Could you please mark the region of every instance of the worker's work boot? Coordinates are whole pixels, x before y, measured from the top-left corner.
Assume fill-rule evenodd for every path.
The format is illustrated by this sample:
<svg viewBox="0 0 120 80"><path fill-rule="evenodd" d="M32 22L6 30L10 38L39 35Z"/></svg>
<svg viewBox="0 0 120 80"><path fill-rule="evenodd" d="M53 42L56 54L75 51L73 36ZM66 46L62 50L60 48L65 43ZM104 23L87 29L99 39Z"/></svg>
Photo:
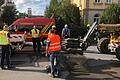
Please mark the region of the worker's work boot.
<svg viewBox="0 0 120 80"><path fill-rule="evenodd" d="M54 71L51 75L54 79L55 76Z"/></svg>
<svg viewBox="0 0 120 80"><path fill-rule="evenodd" d="M12 65L7 67L9 68L7 69L14 69L16 67Z"/></svg>
<svg viewBox="0 0 120 80"><path fill-rule="evenodd" d="M5 67L1 67L2 71L3 70L7 69Z"/></svg>
<svg viewBox="0 0 120 80"><path fill-rule="evenodd" d="M59 78L62 76L59 72L57 75L58 79Z"/></svg>

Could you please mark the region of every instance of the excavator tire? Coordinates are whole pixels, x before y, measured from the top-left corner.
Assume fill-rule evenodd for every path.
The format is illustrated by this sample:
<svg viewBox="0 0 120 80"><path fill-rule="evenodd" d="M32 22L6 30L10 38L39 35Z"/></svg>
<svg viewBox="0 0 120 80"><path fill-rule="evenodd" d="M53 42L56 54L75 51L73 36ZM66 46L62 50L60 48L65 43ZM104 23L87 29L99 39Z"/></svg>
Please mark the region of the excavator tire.
<svg viewBox="0 0 120 80"><path fill-rule="evenodd" d="M109 53L111 51L108 49L109 39L107 38L101 38L97 45L97 47L100 53Z"/></svg>
<svg viewBox="0 0 120 80"><path fill-rule="evenodd" d="M116 58L120 60L120 47L119 45L116 49Z"/></svg>

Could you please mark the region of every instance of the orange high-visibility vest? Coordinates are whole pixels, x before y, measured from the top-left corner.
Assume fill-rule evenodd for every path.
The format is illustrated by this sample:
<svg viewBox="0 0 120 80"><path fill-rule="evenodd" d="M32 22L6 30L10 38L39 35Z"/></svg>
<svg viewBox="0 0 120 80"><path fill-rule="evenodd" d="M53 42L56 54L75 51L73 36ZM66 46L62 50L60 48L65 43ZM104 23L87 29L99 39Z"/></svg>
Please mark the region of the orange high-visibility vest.
<svg viewBox="0 0 120 80"><path fill-rule="evenodd" d="M60 40L61 42L61 40L59 35L49 35L48 37L50 40L50 46L48 48L48 52L53 52L61 50Z"/></svg>

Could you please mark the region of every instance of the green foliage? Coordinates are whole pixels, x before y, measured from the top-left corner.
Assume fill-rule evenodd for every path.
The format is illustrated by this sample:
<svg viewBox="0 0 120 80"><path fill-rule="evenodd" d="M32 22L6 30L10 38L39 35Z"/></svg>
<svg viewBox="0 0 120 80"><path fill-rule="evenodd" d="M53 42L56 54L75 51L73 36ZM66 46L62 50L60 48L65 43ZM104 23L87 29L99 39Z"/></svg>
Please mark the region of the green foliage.
<svg viewBox="0 0 120 80"><path fill-rule="evenodd" d="M71 29L71 36L74 37L81 36L79 35L86 32L84 32L85 30L84 29L86 28L82 27L80 21L81 23L81 18L79 8L75 5L71 4L71 0L63 0L60 2L57 1L59 0L51 0L49 7L48 6L45 12L45 17L49 17L50 19L51 15L56 21L56 24L58 28L59 32L61 32L61 31L64 26L64 24L68 24L70 29Z"/></svg>
<svg viewBox="0 0 120 80"><path fill-rule="evenodd" d="M51 17L56 10L58 6L58 1L56 0L51 0L50 5L50 6L46 8L45 15L47 17Z"/></svg>
<svg viewBox="0 0 120 80"><path fill-rule="evenodd" d="M1 6L4 2L4 0L0 0L0 4Z"/></svg>
<svg viewBox="0 0 120 80"><path fill-rule="evenodd" d="M28 14L24 13L18 12L16 16L16 18L23 18L28 17Z"/></svg>
<svg viewBox="0 0 120 80"><path fill-rule="evenodd" d="M16 18L17 11L15 6L6 6L2 9L4 9L3 14L2 13L1 17L3 21L4 22L8 25L10 25L12 22L13 24L13 22Z"/></svg>
<svg viewBox="0 0 120 80"><path fill-rule="evenodd" d="M101 18L101 22L104 23L114 23L112 24L120 23L120 8L118 4L112 4L108 7L107 7L103 13L102 17Z"/></svg>

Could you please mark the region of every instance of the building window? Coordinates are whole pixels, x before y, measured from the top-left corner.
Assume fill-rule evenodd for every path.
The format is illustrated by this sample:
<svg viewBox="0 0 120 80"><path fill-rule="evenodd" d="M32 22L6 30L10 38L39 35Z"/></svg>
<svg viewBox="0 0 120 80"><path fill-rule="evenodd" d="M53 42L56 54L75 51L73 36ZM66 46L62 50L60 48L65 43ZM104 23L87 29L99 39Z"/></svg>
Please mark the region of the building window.
<svg viewBox="0 0 120 80"><path fill-rule="evenodd" d="M95 14L94 17L94 22L100 23L100 15L99 14Z"/></svg>
<svg viewBox="0 0 120 80"><path fill-rule="evenodd" d="M95 3L100 3L102 1L100 0L95 0Z"/></svg>
<svg viewBox="0 0 120 80"><path fill-rule="evenodd" d="M106 0L107 3L112 3L112 0Z"/></svg>

